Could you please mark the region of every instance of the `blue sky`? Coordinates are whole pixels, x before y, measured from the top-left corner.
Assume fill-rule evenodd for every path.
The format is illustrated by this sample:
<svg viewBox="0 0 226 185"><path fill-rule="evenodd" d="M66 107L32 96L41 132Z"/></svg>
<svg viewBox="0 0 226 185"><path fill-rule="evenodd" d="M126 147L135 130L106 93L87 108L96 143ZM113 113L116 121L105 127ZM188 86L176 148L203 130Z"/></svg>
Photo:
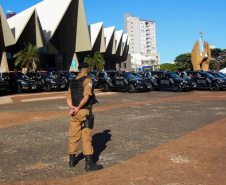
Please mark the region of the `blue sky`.
<svg viewBox="0 0 226 185"><path fill-rule="evenodd" d="M199 38L199 32L202 31L204 32L203 38L216 48L226 49L226 14L225 10L226 4L225 0L169 0L90 0L84 0L85 9L87 18L87 23L91 24L100 22L104 22L104 27L116 26L116 30L124 30L124 13L130 13L135 17L142 19L154 21L156 22L157 39L157 49L160 56L161 63L169 62L173 62L176 57L181 54L191 52L194 44ZM40 0L1 0L0 3L5 13L12 8L14 12L18 13L42 1Z"/></svg>

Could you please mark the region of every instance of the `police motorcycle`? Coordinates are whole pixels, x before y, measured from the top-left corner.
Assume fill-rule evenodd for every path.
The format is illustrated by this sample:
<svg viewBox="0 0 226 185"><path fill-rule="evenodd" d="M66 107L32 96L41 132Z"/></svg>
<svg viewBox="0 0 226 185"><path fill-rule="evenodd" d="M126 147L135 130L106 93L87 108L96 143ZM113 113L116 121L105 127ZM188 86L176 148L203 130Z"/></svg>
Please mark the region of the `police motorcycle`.
<svg viewBox="0 0 226 185"><path fill-rule="evenodd" d="M123 77L121 72L119 71L108 71L104 72L100 72L98 76L98 84L101 90L101 91L105 92L112 91L116 91L120 89L125 89L127 90L128 81Z"/></svg>
<svg viewBox="0 0 226 185"><path fill-rule="evenodd" d="M151 82L154 89L157 90L168 88L172 90L174 92L188 91L190 91L192 87L192 80L189 79L185 77L186 78L182 78L176 74L172 72L164 71L151 71L144 74L144 79L149 79Z"/></svg>
<svg viewBox="0 0 226 185"><path fill-rule="evenodd" d="M24 74L20 72L12 72L8 73L6 72L1 74L5 82L6 82L7 90L11 91L11 90L17 93L19 93L29 91L37 91L37 82L34 80L29 79L29 77Z"/></svg>
<svg viewBox="0 0 226 185"><path fill-rule="evenodd" d="M215 77L211 74L209 72L201 71L188 71L186 72L193 81L194 82L196 83L196 86L192 88L197 89L209 89L211 91L218 91L218 90L226 88L226 80L223 78Z"/></svg>
<svg viewBox="0 0 226 185"><path fill-rule="evenodd" d="M135 77L131 72L125 72L124 71L123 76L126 78L128 82L127 86L128 92L133 93L137 90L142 91L151 91L152 89L152 84L147 80L140 78Z"/></svg>

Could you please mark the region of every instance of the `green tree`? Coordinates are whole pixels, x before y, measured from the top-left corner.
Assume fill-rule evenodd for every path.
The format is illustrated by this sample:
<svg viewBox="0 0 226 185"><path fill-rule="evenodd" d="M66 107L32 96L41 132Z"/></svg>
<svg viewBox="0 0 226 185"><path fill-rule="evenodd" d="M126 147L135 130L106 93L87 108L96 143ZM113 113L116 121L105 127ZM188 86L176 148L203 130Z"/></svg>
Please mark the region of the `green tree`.
<svg viewBox="0 0 226 185"><path fill-rule="evenodd" d="M213 48L215 49L211 49L211 56L210 69L219 70L220 70L221 67L225 67L226 65L226 49L222 50L219 48Z"/></svg>
<svg viewBox="0 0 226 185"><path fill-rule="evenodd" d="M176 67L177 65L177 69L182 70L186 70L188 71L193 69L192 63L191 60L191 53L184 53L186 54L182 54L176 57L176 59L174 60L175 62Z"/></svg>
<svg viewBox="0 0 226 185"><path fill-rule="evenodd" d="M178 67L174 64L166 63L160 65L160 70L169 70L171 72L175 72L173 73L177 72Z"/></svg>
<svg viewBox="0 0 226 185"><path fill-rule="evenodd" d="M98 51L96 52L95 52L93 56L89 55L86 58L85 56L84 62L88 63L91 68L92 72L95 68L98 70L103 70L104 68L105 63L104 56Z"/></svg>
<svg viewBox="0 0 226 185"><path fill-rule="evenodd" d="M21 64L21 68L24 68L22 67L26 66L28 73L30 69L30 64L31 66L32 62L36 62L35 63L40 61L39 58L40 51L39 50L37 46L33 46L33 45L29 43L27 44L29 45L25 44L25 48L17 53L13 55L13 58L17 58L16 59L14 63L15 67L16 66L19 64Z"/></svg>

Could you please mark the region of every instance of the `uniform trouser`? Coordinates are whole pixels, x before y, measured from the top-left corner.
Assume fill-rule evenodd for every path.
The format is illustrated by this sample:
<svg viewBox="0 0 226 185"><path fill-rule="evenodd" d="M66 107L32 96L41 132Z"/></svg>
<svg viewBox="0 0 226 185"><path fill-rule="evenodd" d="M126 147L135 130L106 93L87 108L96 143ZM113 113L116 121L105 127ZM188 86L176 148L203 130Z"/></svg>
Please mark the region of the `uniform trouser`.
<svg viewBox="0 0 226 185"><path fill-rule="evenodd" d="M93 154L92 139L92 134L93 130L88 128L83 128L82 130L82 126L85 124L80 125L85 119L86 121L86 115L90 114L89 113L89 110L85 109L80 109L75 116L71 116L71 119L69 129L69 148L68 153L71 154L77 154L79 143L79 141L82 135L82 141L83 155L91 155Z"/></svg>

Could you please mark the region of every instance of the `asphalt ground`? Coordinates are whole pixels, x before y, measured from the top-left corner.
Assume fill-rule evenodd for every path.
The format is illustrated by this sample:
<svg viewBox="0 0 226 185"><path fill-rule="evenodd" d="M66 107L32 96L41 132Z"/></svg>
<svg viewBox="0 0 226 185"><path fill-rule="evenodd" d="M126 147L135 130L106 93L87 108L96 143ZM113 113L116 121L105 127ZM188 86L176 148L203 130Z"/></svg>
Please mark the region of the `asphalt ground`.
<svg viewBox="0 0 226 185"><path fill-rule="evenodd" d="M110 174L117 173L118 166L127 164L128 161L137 161L129 167L138 169L144 162L140 164L136 157L142 156L141 159L145 160L145 154L146 154L196 132L221 120L221 130L225 129L226 105L226 91L215 92L205 91L197 91L176 93L169 91L154 91L145 93L135 93L131 94L126 92L96 93L100 104L94 105L95 123L93 136L94 156L95 162L103 165L104 169L97 172L86 172L84 169L85 164L81 146L80 145L78 156L80 160L78 164L73 168L68 168L68 134L69 120L68 109L66 103L66 92L43 93L33 94L26 93L19 95L14 95L1 97L0 112L1 139L0 162L0 183L33 184L71 184L73 178L78 179L84 179L84 175L88 175L100 173L103 177L107 175L109 179L117 177L109 175L105 170L113 169ZM154 181L151 173L149 178L144 178L140 181L131 181L131 179L126 181L118 180L116 184L133 184L132 182L136 182L135 184L176 184L169 181ZM225 155L225 135L221 138L222 146L220 146L221 152L217 154L222 161L222 155ZM97 182L93 181L75 181L79 184L105 184L102 180ZM149 167L153 170L151 165L157 162L162 166L170 168L169 164L162 164L163 161L149 161ZM210 184L217 181L209 181L209 183L203 180L195 181L194 179L193 184ZM217 175L225 174L225 164L221 164L220 169ZM126 170L121 170L121 179L127 179ZM175 153L176 160L183 158L182 154ZM221 180L221 184L225 183L224 178L217 177ZM179 179L180 173L174 173L174 179L176 174ZM192 183L181 182L178 184L192 184ZM196 139L192 134L187 140L191 138ZM113 181L109 181L107 184L114 184ZM12 100L4 102L7 98ZM176 144L173 148L177 148ZM210 176L207 172L203 172ZM212 176L216 179L216 175Z"/></svg>

